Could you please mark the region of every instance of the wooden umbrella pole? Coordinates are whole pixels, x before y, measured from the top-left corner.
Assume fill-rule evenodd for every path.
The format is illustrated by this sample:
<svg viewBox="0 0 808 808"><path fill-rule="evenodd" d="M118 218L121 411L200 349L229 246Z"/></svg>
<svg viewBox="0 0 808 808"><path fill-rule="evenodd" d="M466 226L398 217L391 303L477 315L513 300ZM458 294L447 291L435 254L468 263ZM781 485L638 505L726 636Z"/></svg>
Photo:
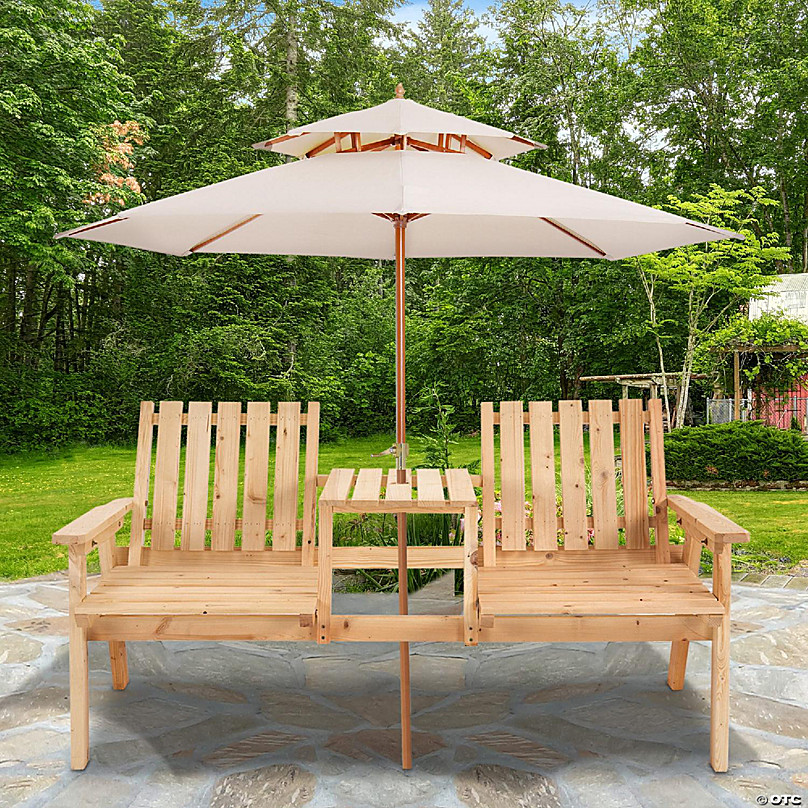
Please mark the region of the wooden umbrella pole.
<svg viewBox="0 0 808 808"><path fill-rule="evenodd" d="M395 232L396 282L396 455L397 483L406 483L405 344L405 237L407 218L398 214L393 220ZM400 645L400 692L402 755L402 768L412 769L411 710L409 643L403 641ZM399 613L405 616L408 612L407 531L407 513L397 513Z"/></svg>

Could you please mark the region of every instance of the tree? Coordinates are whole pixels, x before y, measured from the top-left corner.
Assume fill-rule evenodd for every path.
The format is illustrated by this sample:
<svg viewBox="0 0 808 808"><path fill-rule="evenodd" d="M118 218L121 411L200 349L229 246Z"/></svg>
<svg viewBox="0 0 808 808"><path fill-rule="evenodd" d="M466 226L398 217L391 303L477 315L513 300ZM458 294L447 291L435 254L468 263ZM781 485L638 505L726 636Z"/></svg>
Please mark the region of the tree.
<svg viewBox="0 0 808 808"><path fill-rule="evenodd" d="M635 24L628 15L619 16L613 9L607 16L592 16L591 9L555 0L506 0L496 10L494 19L502 41L497 100L507 111L504 122L511 128L526 129L530 135L551 146L546 152L523 156L522 161L562 179L601 190L641 198L645 192L642 176L641 146L634 137L630 125L633 104L632 79L628 63Z"/></svg>
<svg viewBox="0 0 808 808"><path fill-rule="evenodd" d="M642 256L638 263L644 277L655 329L660 325L656 319L654 293L656 283L665 287L680 298L682 315L686 329L686 337L674 426L678 428L684 425L695 358L700 344L741 304L758 295L775 270L776 262L783 260L788 250L778 246L778 233L761 233L758 216L762 210L777 203L767 197L762 187L747 191L727 191L714 185L706 195L696 195L687 202L671 195L668 202L671 210L690 219L725 228L733 229L743 235L743 241L725 240L677 248L666 253ZM665 354L658 339L661 362Z"/></svg>
<svg viewBox="0 0 808 808"><path fill-rule="evenodd" d="M808 89L808 17L802 4L784 0L655 0L638 4L648 10L645 36L631 59L636 68L637 114L642 128L657 135L651 161L654 183L667 193L672 186L681 193L705 192L711 182L730 188L765 187L781 204L759 211L768 230L781 229L783 243L790 251L783 260L786 270L808 272L808 173L805 169L808 152L808 110L804 102Z"/></svg>
<svg viewBox="0 0 808 808"><path fill-rule="evenodd" d="M417 100L457 114L472 115L486 108L482 99L491 67L491 53L479 31L479 21L473 11L466 6L462 0L430 0L416 27L404 36L397 69L409 96Z"/></svg>

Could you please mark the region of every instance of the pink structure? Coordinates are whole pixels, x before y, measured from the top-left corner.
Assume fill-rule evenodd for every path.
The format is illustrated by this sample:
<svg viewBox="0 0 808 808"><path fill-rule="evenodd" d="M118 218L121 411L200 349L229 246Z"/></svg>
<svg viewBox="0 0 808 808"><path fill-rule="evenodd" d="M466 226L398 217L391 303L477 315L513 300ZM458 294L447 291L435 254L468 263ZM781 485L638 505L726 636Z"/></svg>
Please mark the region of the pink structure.
<svg viewBox="0 0 808 808"><path fill-rule="evenodd" d="M783 391L773 396L762 396L756 392L753 403L753 417L762 420L769 425L788 430L791 426L795 417L801 429L805 429L808 409L808 375L795 382L789 390Z"/></svg>

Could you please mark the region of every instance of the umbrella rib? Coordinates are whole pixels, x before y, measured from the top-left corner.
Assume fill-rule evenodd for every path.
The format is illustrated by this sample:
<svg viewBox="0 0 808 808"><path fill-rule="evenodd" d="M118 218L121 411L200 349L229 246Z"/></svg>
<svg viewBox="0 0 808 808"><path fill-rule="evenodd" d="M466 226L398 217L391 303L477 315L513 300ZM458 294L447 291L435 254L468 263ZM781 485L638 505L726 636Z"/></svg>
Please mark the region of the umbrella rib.
<svg viewBox="0 0 808 808"><path fill-rule="evenodd" d="M126 217L115 217L86 226L60 233L56 235L57 239L66 236L72 237L82 233L90 231L103 226L124 221L126 220Z"/></svg>
<svg viewBox="0 0 808 808"><path fill-rule="evenodd" d="M594 252L601 258L605 258L607 254L597 246L555 220L547 217L538 217L543 221L549 224L563 233Z"/></svg>
<svg viewBox="0 0 808 808"><path fill-rule="evenodd" d="M243 220L222 231L217 234L202 241L189 248L189 253L194 253L202 248L207 246L219 239L231 233L260 217L263 214L254 214Z"/></svg>
<svg viewBox="0 0 808 808"><path fill-rule="evenodd" d="M714 228L706 225L704 225L689 221L685 221L687 225L699 229L704 230L711 233L720 235L726 232L718 228ZM739 238L739 234L733 234L732 237L737 239Z"/></svg>

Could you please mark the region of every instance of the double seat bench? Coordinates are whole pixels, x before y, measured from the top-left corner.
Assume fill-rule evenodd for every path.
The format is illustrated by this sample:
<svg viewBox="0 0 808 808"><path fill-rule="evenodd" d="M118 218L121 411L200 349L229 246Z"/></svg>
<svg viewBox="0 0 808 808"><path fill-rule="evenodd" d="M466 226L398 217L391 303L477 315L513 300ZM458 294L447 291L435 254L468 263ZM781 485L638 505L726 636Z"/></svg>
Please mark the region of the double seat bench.
<svg viewBox="0 0 808 808"><path fill-rule="evenodd" d="M615 411L610 401L560 401L555 412L550 402L484 404L481 415L481 474L471 476L464 470L416 470L402 484L380 469L338 469L319 475L319 405L283 401L274 408L267 402L234 403L176 402L141 404L133 496L96 507L54 534L53 541L67 546L69 562L71 766L83 770L89 761L89 641L108 641L113 687L122 690L129 681L126 640L443 641L447 642L670 641L668 685L682 689L690 641L712 642L711 763L716 772L728 767L730 554L732 543L748 541L750 534L708 506L666 492L660 401L623 400ZM457 615L340 615L332 619L331 596L333 569L397 566L395 547L332 547L333 513L363 511L460 513L465 527L459 546L408 548L407 566L463 569L464 599ZM101 580L88 592L87 555L96 546L100 554ZM697 576L703 546L713 554L712 591ZM669 508L684 528L684 545L669 542ZM130 545L116 546L116 535L131 512ZM476 488L481 490L480 543Z"/></svg>

